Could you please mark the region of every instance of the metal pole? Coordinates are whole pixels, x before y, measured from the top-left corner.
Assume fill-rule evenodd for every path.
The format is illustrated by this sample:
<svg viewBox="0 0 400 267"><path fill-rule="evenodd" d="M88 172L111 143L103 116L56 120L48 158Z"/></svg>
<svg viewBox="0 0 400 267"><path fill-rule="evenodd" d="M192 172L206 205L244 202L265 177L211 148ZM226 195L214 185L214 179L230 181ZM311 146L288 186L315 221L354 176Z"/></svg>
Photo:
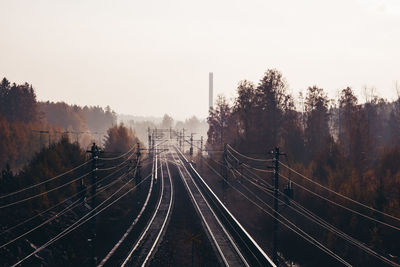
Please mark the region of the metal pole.
<svg viewBox="0 0 400 267"><path fill-rule="evenodd" d="M140 151L140 144L138 141L137 146L137 153L136 151L137 159L137 168L135 172L136 176L135 174L136 185L138 185L139 184L138 188L139 190L141 189L140 182L141 182L140 163L141 152Z"/></svg>
<svg viewBox="0 0 400 267"><path fill-rule="evenodd" d="M87 153L91 153L93 161L92 160L92 164L91 191L91 209L94 209L96 204L95 198L96 192L96 188L95 184L97 179L97 172L96 174L97 168L98 152L99 152L98 148L94 142L90 150L88 150ZM92 263L93 266L97 266L97 259L95 251L95 247L96 229L95 230L96 222L96 217L91 218L91 236L88 240L91 251Z"/></svg>
<svg viewBox="0 0 400 267"><path fill-rule="evenodd" d="M185 130L183 127L183 134L182 139L183 137L182 144L182 153L184 153L185 141Z"/></svg>
<svg viewBox="0 0 400 267"><path fill-rule="evenodd" d="M273 230L273 263L278 264L277 258L278 242L278 218L279 210L278 212L279 183L279 157L280 153L278 147L275 147L275 152L274 150L275 157L274 162L275 162L274 183L274 199L273 203L274 207Z"/></svg>
<svg viewBox="0 0 400 267"><path fill-rule="evenodd" d="M200 170L203 171L203 136L201 136L201 140L200 151Z"/></svg>
<svg viewBox="0 0 400 267"><path fill-rule="evenodd" d="M227 184L228 179L227 166L227 146L225 143L224 145L223 160L223 164L222 168L224 180L222 181L223 189L223 199L226 204L227 198L226 190L228 185Z"/></svg>
<svg viewBox="0 0 400 267"><path fill-rule="evenodd" d="M192 162L193 152L193 133L191 134L190 143L190 149L189 153L190 153L191 160Z"/></svg>

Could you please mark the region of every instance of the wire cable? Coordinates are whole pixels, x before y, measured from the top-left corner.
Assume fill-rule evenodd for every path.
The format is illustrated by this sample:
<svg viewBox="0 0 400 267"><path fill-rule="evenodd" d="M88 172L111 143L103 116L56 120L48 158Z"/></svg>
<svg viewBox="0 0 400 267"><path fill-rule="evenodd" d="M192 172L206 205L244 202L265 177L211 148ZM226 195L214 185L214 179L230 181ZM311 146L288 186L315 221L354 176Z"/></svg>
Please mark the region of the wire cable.
<svg viewBox="0 0 400 267"><path fill-rule="evenodd" d="M46 183L52 181L65 175L80 168L81 167L91 162L94 159L91 159L65 172L53 177L46 180L30 186L24 188L5 195L0 196L0 199L8 197L25 191L29 189L31 189Z"/></svg>
<svg viewBox="0 0 400 267"><path fill-rule="evenodd" d="M252 200L239 190L234 187L223 177L214 169L206 162L205 162L207 166L211 169L226 182L229 186L238 192L249 201L263 211L275 219L283 225L294 232L307 241L326 253L346 266L353 266L347 262L328 248L323 245L305 232L281 214L277 214L281 217L291 225L293 226L293 228L288 225L278 218L271 213L266 210Z"/></svg>
<svg viewBox="0 0 400 267"><path fill-rule="evenodd" d="M149 178L151 174L147 175L142 181L133 187L113 201L92 215L91 214L112 197L124 188L131 181L129 181L105 200L97 206L91 211L73 224L54 237L31 253L26 256L13 265L11 267L15 267L23 262L27 259L34 255L55 242L74 230L87 222L94 217L112 205L132 191L139 185Z"/></svg>
<svg viewBox="0 0 400 267"><path fill-rule="evenodd" d="M50 207L47 209L39 213L34 216L27 219L7 229L0 233L0 236L6 233L7 232L9 232L18 227L38 217L55 208L72 199L76 196L80 194L90 188L100 183L112 175L113 175L122 169L124 167L121 167L121 168L111 173L97 181L95 183L88 186L84 189L79 191L71 196L67 198L55 205Z"/></svg>
<svg viewBox="0 0 400 267"><path fill-rule="evenodd" d="M98 168L95 170L102 171L106 171L111 170L117 168L129 160L131 160L135 153L133 151L126 159L117 165L111 166L113 167L103 168Z"/></svg>
<svg viewBox="0 0 400 267"><path fill-rule="evenodd" d="M365 218L381 224L396 230L400 231L400 228L384 222L359 212L340 204L333 201L316 193L309 189L291 180L291 182L304 190L332 204L347 210L349 211ZM279 174L281 177L289 181L289 180L286 176Z"/></svg>
<svg viewBox="0 0 400 267"><path fill-rule="evenodd" d="M85 174L79 177L61 185L54 188L27 198L23 199L10 203L0 206L0 210L1 209L19 204L20 203L27 201L46 194L54 191L64 187L83 178L91 173L95 171L102 171L114 169L120 166L130 159L132 157L133 153L132 152L131 156L124 161L117 165L113 167L103 169L99 169L97 168L94 170L92 170Z"/></svg>
<svg viewBox="0 0 400 267"><path fill-rule="evenodd" d="M133 145L128 151L118 156L114 157L107 157L103 158L99 157L98 159L100 160L109 161L118 159L123 157L132 151L135 147L135 145Z"/></svg>
<svg viewBox="0 0 400 267"><path fill-rule="evenodd" d="M317 182L309 178L293 169L279 161L279 163L283 165L283 166L297 174L308 181L320 187L325 189L330 192L347 200L354 203L359 205L370 210L374 212L376 212L382 215L384 215L393 219L400 222L400 218L394 216L378 210L366 205L351 198L337 192L325 186L324 186Z"/></svg>
<svg viewBox="0 0 400 267"><path fill-rule="evenodd" d="M56 187L46 191L20 200L0 206L0 209L6 208L12 206L22 203L35 198L41 196L59 189L71 184L85 177L93 172L93 170L85 174L68 182Z"/></svg>
<svg viewBox="0 0 400 267"><path fill-rule="evenodd" d="M79 191L71 196L67 198L55 205L50 207L47 209L39 213L34 216L27 219L7 229L0 233L0 236L6 233L6 232L10 232L21 225L22 225L34 219L59 206L72 199L80 194L94 186L95 186L103 181L109 177L113 175L122 169L123 167L111 173L97 181L95 183L88 186L84 189Z"/></svg>
<svg viewBox="0 0 400 267"><path fill-rule="evenodd" d="M237 154L249 160L257 161L262 162L270 162L275 160L273 159L262 159L250 157L241 153L233 148L230 144L227 144L228 149L229 148Z"/></svg>
<svg viewBox="0 0 400 267"><path fill-rule="evenodd" d="M360 241L350 236L334 226L324 220L310 211L294 200L290 200L291 203L295 205L298 208L296 209L290 205L286 205L297 213L303 216L324 228L325 229L333 233L347 241L351 243L355 246L361 249L370 255L375 257L381 260L390 265L395 266L399 266L398 264L381 255L364 244ZM262 186L254 184L253 182L247 179L248 178L240 173L236 170L237 173L273 198L284 204L287 204L282 200L275 197L267 188L263 188ZM243 184L240 185L245 188L249 193L253 195L262 202L265 202L259 198L253 191ZM287 197L289 197L285 193L279 192Z"/></svg>
<svg viewBox="0 0 400 267"><path fill-rule="evenodd" d="M82 203L79 203L80 199L76 199L73 203L69 205L61 211L56 214L33 228L7 242L4 244L0 246L0 249L16 241L30 233L38 229L64 214L69 211L77 207L77 206ZM86 201L91 199L113 185L127 175L122 175L116 179L105 186L98 191L93 195L87 198ZM123 169L121 168L121 169L117 171L119 171Z"/></svg>
<svg viewBox="0 0 400 267"><path fill-rule="evenodd" d="M131 224L125 232L120 239L107 254L97 266L98 267L102 267L112 256L115 252L128 236L129 234L132 230L135 225L136 225L146 209L152 192L153 187L154 175L154 159L153 162L152 167L150 187L146 197L146 199L140 211L136 217L132 222ZM155 160L157 160L157 157L155 157Z"/></svg>

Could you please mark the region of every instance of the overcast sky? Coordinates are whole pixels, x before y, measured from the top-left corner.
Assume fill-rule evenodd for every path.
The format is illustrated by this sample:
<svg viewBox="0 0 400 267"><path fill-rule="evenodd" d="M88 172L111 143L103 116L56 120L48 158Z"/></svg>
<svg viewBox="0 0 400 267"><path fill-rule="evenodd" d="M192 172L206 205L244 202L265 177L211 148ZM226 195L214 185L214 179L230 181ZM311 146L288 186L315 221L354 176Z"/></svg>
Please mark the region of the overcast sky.
<svg viewBox="0 0 400 267"><path fill-rule="evenodd" d="M400 0L337 0L333 1L311 0L278 1L256 0L204 0L200 1L178 0L142 1L122 0L0 0L0 75L18 83L26 82L34 84L39 100L63 101L81 105L109 105L118 113L162 116L165 112L180 119L193 115L205 118L208 108L208 72L214 72L214 94L224 93L227 97L234 97L238 81L247 79L257 83L267 68L278 68L286 78L294 95L314 84L325 89L333 98L339 89L350 86L360 95L363 85L376 87L379 94L389 99L395 98L394 80L400 80Z"/></svg>

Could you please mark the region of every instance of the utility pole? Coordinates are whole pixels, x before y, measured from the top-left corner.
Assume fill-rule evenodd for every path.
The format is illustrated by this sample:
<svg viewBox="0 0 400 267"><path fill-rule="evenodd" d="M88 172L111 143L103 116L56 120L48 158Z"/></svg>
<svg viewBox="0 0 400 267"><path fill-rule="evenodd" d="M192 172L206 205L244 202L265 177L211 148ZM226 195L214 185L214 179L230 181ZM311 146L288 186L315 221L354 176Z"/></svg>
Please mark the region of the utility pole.
<svg viewBox="0 0 400 267"><path fill-rule="evenodd" d="M190 142L190 151L189 152L191 160L192 162L193 154L193 133L191 133Z"/></svg>
<svg viewBox="0 0 400 267"><path fill-rule="evenodd" d="M91 208L94 209L96 204L95 198L96 190L96 185L95 185L97 178L97 165L98 155L100 151L95 143L94 142L90 150L86 151L87 153L91 153L92 159L92 167L91 188ZM88 239L90 248L91 248L92 264L93 266L97 266L97 259L95 251L95 247L96 229L95 230L96 222L96 217L94 216L91 220L91 238Z"/></svg>
<svg viewBox="0 0 400 267"><path fill-rule="evenodd" d="M135 173L136 186L137 184L138 186L139 191L141 188L141 184L140 186L141 180L141 170L140 159L141 155L140 148L140 144L138 141L137 146L137 150L136 154L137 158L136 159L137 167Z"/></svg>
<svg viewBox="0 0 400 267"><path fill-rule="evenodd" d="M155 144L155 134L153 129L152 138L151 145L152 143L151 148L152 156L154 156L155 150L154 152Z"/></svg>
<svg viewBox="0 0 400 267"><path fill-rule="evenodd" d="M203 136L201 136L200 147L200 169L202 173L203 170Z"/></svg>
<svg viewBox="0 0 400 267"><path fill-rule="evenodd" d="M183 132L182 139L183 137L182 144L182 151L184 155L185 140L185 130L183 127Z"/></svg>
<svg viewBox="0 0 400 267"><path fill-rule="evenodd" d="M150 127L148 127L148 146L150 158L152 158L152 149L151 151L152 140L150 132Z"/></svg>
<svg viewBox="0 0 400 267"><path fill-rule="evenodd" d="M227 161L227 144L224 144L223 161L222 171L222 175L224 178L224 180L222 182L223 195L223 199L226 204L227 201L227 189L228 183L227 185L228 180L228 176Z"/></svg>
<svg viewBox="0 0 400 267"><path fill-rule="evenodd" d="M179 147L182 151L182 134L180 130L179 133Z"/></svg>
<svg viewBox="0 0 400 267"><path fill-rule="evenodd" d="M274 157L275 155L274 162L275 163L274 170L274 199L273 204L274 208L273 229L273 263L278 264L277 256L278 246L278 220L279 212L278 208L279 186L279 156L285 154L281 154L278 147L275 147L274 152Z"/></svg>

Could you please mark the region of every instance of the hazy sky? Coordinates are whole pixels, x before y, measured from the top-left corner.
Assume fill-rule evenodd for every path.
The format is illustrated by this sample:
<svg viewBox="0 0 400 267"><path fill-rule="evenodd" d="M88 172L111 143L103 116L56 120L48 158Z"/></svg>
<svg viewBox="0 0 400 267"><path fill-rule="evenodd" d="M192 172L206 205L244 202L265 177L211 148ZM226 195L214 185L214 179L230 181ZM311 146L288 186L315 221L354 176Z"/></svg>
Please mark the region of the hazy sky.
<svg viewBox="0 0 400 267"><path fill-rule="evenodd" d="M376 87L379 94L389 99L395 97L394 80L400 80L400 0L337 0L333 1L311 0L278 1L256 0L235 1L231 0L204 0L200 1L178 0L157 1L77 0L0 0L0 75L18 83L27 82L34 84L39 100L63 101L81 105L109 105L118 113L162 116L165 112L180 119L193 115L205 117L208 109L208 71L214 71L214 92L234 97L238 81L245 79L258 82L267 68L276 68L283 72L294 94L315 84L326 89L333 98L339 89L351 85L358 94L364 85Z"/></svg>

